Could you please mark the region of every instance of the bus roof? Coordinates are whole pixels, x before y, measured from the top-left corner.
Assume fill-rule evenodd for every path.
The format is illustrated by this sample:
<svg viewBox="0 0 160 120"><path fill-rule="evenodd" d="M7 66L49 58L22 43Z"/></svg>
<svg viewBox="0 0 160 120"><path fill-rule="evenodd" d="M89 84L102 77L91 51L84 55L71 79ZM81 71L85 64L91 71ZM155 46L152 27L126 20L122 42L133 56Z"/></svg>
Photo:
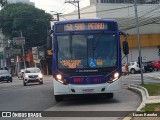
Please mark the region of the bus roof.
<svg viewBox="0 0 160 120"><path fill-rule="evenodd" d="M105 22L103 21L108 22L118 22L114 19L101 19L95 18L97 19L76 19L68 20L58 21L54 23L57 24L61 24L70 23L83 22L88 22L92 21L93 22L98 22L96 21L101 22Z"/></svg>

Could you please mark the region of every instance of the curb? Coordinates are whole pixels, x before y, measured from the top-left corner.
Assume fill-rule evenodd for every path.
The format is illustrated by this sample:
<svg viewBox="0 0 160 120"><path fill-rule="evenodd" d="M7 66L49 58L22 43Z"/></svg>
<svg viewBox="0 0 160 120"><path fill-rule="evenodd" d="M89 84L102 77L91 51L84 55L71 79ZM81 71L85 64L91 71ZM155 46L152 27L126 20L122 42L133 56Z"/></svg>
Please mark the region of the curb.
<svg viewBox="0 0 160 120"><path fill-rule="evenodd" d="M148 91L146 89L136 85L132 85L128 86L128 89L137 93L140 95L142 101L140 105L137 109L136 111L141 111L139 110L145 106L144 100L145 101L147 99ZM133 118L129 115L127 116L122 120L130 120ZM146 92L147 92L147 93L146 94Z"/></svg>
<svg viewBox="0 0 160 120"><path fill-rule="evenodd" d="M141 103L139 107L138 107L136 111L139 111L145 106L145 102L149 96L148 91L144 88L140 86L136 85L130 85L128 88L128 89L138 93L141 97L142 102Z"/></svg>
<svg viewBox="0 0 160 120"><path fill-rule="evenodd" d="M160 96L149 96L147 89L141 86L135 85L132 85L128 86L128 89L133 91L137 93L141 96L141 99L142 101L140 105L137 109L136 111L141 111L142 108L145 107L146 104L153 103L160 103ZM130 120L134 117L130 117L129 115L127 116L122 120Z"/></svg>
<svg viewBox="0 0 160 120"><path fill-rule="evenodd" d="M137 111L139 111L146 105L144 104L155 103L160 103L160 96L149 96L147 89L141 86L135 85L131 85L127 88L133 91L140 91L138 92L141 96L142 102L140 106L138 107Z"/></svg>

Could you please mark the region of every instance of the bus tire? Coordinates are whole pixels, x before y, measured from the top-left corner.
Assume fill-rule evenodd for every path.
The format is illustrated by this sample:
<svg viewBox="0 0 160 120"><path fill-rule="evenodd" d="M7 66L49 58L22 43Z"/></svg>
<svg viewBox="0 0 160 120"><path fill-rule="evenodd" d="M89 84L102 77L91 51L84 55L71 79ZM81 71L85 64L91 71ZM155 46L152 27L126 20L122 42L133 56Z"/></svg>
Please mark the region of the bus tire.
<svg viewBox="0 0 160 120"><path fill-rule="evenodd" d="M63 101L63 96L59 95L55 95L55 98L56 102L60 102Z"/></svg>
<svg viewBox="0 0 160 120"><path fill-rule="evenodd" d="M107 93L106 96L108 99L112 99L114 96L114 94L112 93Z"/></svg>

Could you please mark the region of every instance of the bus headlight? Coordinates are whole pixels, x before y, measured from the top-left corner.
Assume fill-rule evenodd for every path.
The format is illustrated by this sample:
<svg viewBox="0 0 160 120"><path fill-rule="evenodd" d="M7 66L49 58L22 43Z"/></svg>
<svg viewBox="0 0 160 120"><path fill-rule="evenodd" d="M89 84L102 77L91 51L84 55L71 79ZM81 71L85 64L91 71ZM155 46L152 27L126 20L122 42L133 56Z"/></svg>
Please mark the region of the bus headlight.
<svg viewBox="0 0 160 120"><path fill-rule="evenodd" d="M61 80L62 79L62 75L61 74L57 74L56 77L57 80Z"/></svg>
<svg viewBox="0 0 160 120"><path fill-rule="evenodd" d="M119 72L115 72L109 79L107 82L109 83L113 83L115 81L119 79L120 75L120 73Z"/></svg>
<svg viewBox="0 0 160 120"><path fill-rule="evenodd" d="M65 80L67 79L63 79L65 78L60 74L57 74L55 80L65 85L66 85L69 83Z"/></svg>
<svg viewBox="0 0 160 120"><path fill-rule="evenodd" d="M115 73L114 74L114 79L120 78L119 77L119 73L117 72Z"/></svg>

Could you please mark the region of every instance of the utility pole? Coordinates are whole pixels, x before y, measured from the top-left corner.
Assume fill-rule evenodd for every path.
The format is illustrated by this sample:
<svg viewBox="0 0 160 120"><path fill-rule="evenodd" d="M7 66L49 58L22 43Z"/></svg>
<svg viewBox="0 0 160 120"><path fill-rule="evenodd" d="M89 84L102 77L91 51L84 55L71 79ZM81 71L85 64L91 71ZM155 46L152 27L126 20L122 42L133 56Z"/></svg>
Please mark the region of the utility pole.
<svg viewBox="0 0 160 120"><path fill-rule="evenodd" d="M2 38L3 40L2 39L3 45L3 71L5 68L5 47L4 42L4 38Z"/></svg>
<svg viewBox="0 0 160 120"><path fill-rule="evenodd" d="M60 15L61 14L63 13L59 13L54 11L49 11L51 12L55 12L57 14L53 14L57 16L57 21L61 20L59 19Z"/></svg>
<svg viewBox="0 0 160 120"><path fill-rule="evenodd" d="M26 68L25 59L25 54L24 47L24 43L22 43L22 46L23 56L24 68L25 69ZM23 37L23 34L21 29L20 33L21 35L19 36Z"/></svg>
<svg viewBox="0 0 160 120"><path fill-rule="evenodd" d="M77 7L78 8L78 19L80 19L80 10L79 1L77 0L78 1L74 0L72 1L68 0L70 1L65 1L65 3L69 3ZM77 6L75 4L73 3L77 3Z"/></svg>
<svg viewBox="0 0 160 120"><path fill-rule="evenodd" d="M57 13L55 14L57 17L57 21L59 21L59 18L60 14L63 14L61 13Z"/></svg>
<svg viewBox="0 0 160 120"><path fill-rule="evenodd" d="M141 84L144 84L143 75L142 65L142 61L141 57L142 59L141 52L141 45L140 38L139 25L139 21L137 11L137 0L134 0L135 12L136 21L136 25L138 37L138 44L139 58L139 63L140 61L139 65L140 63L141 77Z"/></svg>

